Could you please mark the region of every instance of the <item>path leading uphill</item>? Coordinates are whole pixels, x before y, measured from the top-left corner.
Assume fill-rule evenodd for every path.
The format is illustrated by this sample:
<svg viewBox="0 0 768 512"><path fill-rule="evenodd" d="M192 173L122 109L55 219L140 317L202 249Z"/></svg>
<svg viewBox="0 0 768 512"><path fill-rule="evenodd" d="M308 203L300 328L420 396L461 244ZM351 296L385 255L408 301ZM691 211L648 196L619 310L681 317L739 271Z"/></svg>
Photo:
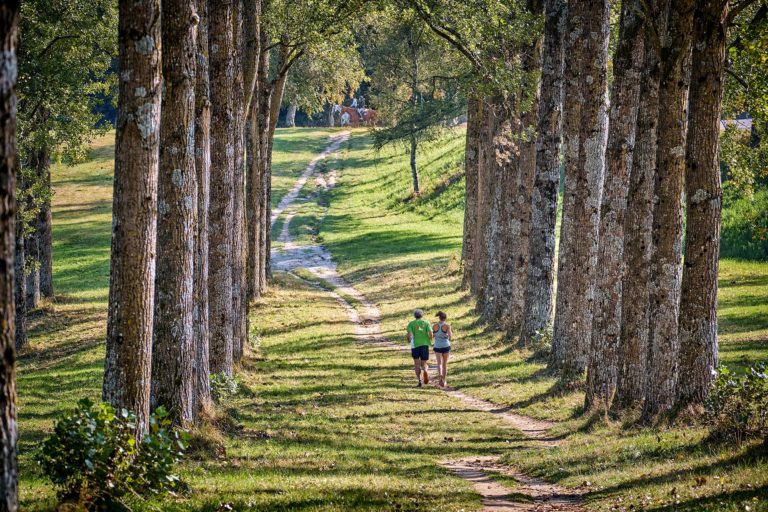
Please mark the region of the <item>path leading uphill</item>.
<svg viewBox="0 0 768 512"><path fill-rule="evenodd" d="M313 175L319 162L335 154L350 136L350 132L341 132L333 137L328 147L310 163L289 193L282 199L272 215L273 226L280 214L285 214L278 241L283 245L272 249L271 259L274 271L285 271L302 280L294 271L304 269L326 284L321 288L333 297L343 307L355 329L357 342L375 344L396 350L406 351L407 346L389 341L381 330L381 313L377 305L340 276L328 250L317 242L297 243L290 233L290 225L301 206L299 193ZM474 489L482 498L483 510L487 512L550 511L581 511L581 496L577 493L515 471L498 463L497 458L479 456L441 462L444 468L472 484ZM559 440L550 438L548 432L554 424L514 413L490 402L474 398L457 389L449 388L446 392L469 408L495 415L523 433L528 440L544 449L559 444ZM316 184L326 189L335 186L338 170L330 170L327 177L318 176ZM493 473L513 478L518 484L513 491L492 478ZM344 297L348 297L360 304L359 311Z"/></svg>

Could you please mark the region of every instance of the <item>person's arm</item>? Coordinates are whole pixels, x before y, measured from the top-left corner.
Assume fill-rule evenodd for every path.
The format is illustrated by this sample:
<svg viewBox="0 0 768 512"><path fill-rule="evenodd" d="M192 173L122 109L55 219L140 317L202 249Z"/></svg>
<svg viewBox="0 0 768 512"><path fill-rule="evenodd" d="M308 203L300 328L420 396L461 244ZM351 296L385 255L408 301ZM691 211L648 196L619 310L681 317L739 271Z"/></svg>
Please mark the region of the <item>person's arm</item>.
<svg viewBox="0 0 768 512"><path fill-rule="evenodd" d="M427 322L428 327L427 332L428 330L428 338L431 342L434 338L434 334L432 330L432 326L428 323Z"/></svg>
<svg viewBox="0 0 768 512"><path fill-rule="evenodd" d="M452 328L450 324L448 324L448 339L449 341L453 341L453 337Z"/></svg>
<svg viewBox="0 0 768 512"><path fill-rule="evenodd" d="M413 342L413 334L410 327L410 323L407 327L406 331L407 333L407 340L410 344L411 343Z"/></svg>

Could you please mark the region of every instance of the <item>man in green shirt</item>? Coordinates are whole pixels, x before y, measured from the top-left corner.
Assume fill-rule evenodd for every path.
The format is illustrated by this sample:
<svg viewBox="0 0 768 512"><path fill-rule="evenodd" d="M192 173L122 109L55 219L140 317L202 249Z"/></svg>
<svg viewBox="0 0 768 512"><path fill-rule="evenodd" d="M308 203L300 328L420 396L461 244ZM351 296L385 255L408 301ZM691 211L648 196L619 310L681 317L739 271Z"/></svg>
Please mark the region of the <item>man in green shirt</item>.
<svg viewBox="0 0 768 512"><path fill-rule="evenodd" d="M411 352L414 363L414 368L418 381L417 387L422 387L422 373L423 375L423 381L426 385L429 381L427 362L429 358L429 354L430 342L433 337L432 329L429 323L422 319L423 315L423 311L417 308L414 312L415 319L410 322L407 327L407 336L411 346Z"/></svg>

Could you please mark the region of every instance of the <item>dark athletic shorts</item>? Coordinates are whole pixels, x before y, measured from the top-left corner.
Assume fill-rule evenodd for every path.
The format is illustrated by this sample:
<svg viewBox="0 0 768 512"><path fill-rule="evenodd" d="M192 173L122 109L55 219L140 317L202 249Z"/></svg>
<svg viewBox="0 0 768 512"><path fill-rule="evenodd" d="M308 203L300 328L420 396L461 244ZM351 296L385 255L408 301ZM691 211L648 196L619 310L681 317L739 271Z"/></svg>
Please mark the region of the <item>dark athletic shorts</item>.
<svg viewBox="0 0 768 512"><path fill-rule="evenodd" d="M440 348L436 347L433 349L435 353L449 353L451 349L451 348L449 345L448 347L444 347Z"/></svg>
<svg viewBox="0 0 768 512"><path fill-rule="evenodd" d="M429 360L429 346L425 345L423 346L419 346L411 349L412 359L419 359L425 361Z"/></svg>

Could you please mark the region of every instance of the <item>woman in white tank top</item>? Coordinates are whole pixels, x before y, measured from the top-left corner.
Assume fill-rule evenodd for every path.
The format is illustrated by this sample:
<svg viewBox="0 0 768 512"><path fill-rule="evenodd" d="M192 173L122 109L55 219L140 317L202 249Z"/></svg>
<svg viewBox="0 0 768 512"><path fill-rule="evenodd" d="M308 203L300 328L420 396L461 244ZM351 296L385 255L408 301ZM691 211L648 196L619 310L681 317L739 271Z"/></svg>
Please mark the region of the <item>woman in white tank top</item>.
<svg viewBox="0 0 768 512"><path fill-rule="evenodd" d="M451 326L446 321L448 316L441 311L437 314L439 321L433 324L432 328L434 337L434 351L438 366L439 384L442 387L447 386L447 364L451 347L451 343L453 336Z"/></svg>

